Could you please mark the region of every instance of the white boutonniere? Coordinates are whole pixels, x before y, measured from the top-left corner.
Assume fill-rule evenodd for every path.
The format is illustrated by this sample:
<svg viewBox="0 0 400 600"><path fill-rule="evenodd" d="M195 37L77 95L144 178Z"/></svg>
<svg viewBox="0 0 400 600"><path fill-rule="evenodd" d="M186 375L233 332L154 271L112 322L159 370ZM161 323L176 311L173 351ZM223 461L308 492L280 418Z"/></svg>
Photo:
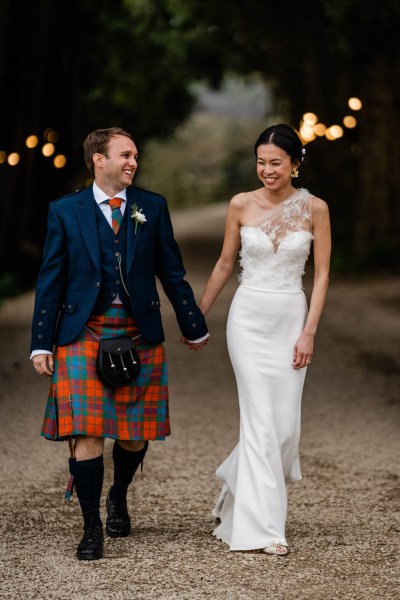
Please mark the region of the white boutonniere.
<svg viewBox="0 0 400 600"><path fill-rule="evenodd" d="M137 205L133 204L131 208L131 217L135 222L135 235L137 231L137 227L139 223L142 224L146 222L147 221L145 216L142 211L142 209L138 209Z"/></svg>

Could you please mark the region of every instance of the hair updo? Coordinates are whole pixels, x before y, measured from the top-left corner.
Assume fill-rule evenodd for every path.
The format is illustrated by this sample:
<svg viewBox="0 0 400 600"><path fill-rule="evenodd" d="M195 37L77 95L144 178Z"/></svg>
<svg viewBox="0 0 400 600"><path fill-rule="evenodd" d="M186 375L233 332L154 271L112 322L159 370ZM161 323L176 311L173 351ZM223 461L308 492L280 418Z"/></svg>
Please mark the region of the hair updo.
<svg viewBox="0 0 400 600"><path fill-rule="evenodd" d="M291 127L285 124L278 124L268 128L261 133L255 144L254 151L257 157L257 150L260 145L272 144L282 149L290 156L292 163L298 160L301 165L304 156L303 145L296 131Z"/></svg>

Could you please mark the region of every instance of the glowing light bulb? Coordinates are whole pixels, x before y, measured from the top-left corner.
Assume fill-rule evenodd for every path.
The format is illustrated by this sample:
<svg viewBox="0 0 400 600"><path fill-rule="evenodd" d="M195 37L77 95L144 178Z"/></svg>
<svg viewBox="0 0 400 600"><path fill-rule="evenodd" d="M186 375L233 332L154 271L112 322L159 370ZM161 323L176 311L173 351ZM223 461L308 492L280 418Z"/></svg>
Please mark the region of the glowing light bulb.
<svg viewBox="0 0 400 600"><path fill-rule="evenodd" d="M328 140L333 141L343 136L343 128L338 125L333 125L326 129L325 136Z"/></svg>
<svg viewBox="0 0 400 600"><path fill-rule="evenodd" d="M318 119L317 115L311 112L306 112L308 113L303 114L303 121L306 125L310 125L311 126L316 124Z"/></svg>
<svg viewBox="0 0 400 600"><path fill-rule="evenodd" d="M67 160L65 156L65 155L60 154L60 155L55 156L53 163L56 168L63 168L66 164Z"/></svg>
<svg viewBox="0 0 400 600"><path fill-rule="evenodd" d="M39 141L37 136L35 135L31 135L26 138L26 146L31 149L36 147Z"/></svg>
<svg viewBox="0 0 400 600"><path fill-rule="evenodd" d="M55 149L54 145L51 143L45 143L42 149L42 153L45 157L49 157L50 156L54 153Z"/></svg>
<svg viewBox="0 0 400 600"><path fill-rule="evenodd" d="M18 153L15 152L8 155L7 161L10 166L16 166L20 161L20 157Z"/></svg>
<svg viewBox="0 0 400 600"><path fill-rule="evenodd" d="M343 120L343 124L348 128L355 128L357 125L357 121L355 117L348 115L349 116L345 116Z"/></svg>
<svg viewBox="0 0 400 600"><path fill-rule="evenodd" d="M2 164L6 162L7 158L6 152L4 151L0 151L0 164Z"/></svg>
<svg viewBox="0 0 400 600"><path fill-rule="evenodd" d="M362 103L360 99L356 97L352 97L348 99L348 104L351 109L356 111L361 109L362 107Z"/></svg>
<svg viewBox="0 0 400 600"><path fill-rule="evenodd" d="M315 135L321 137L325 135L326 127L323 123L316 123L313 128Z"/></svg>
<svg viewBox="0 0 400 600"><path fill-rule="evenodd" d="M300 137L301 137L303 141L307 142L311 141L315 139L315 135L313 129L313 127L309 125L303 123L303 124L300 128Z"/></svg>
<svg viewBox="0 0 400 600"><path fill-rule="evenodd" d="M331 133L335 140L343 136L343 129L341 126L337 125L332 125L330 128Z"/></svg>

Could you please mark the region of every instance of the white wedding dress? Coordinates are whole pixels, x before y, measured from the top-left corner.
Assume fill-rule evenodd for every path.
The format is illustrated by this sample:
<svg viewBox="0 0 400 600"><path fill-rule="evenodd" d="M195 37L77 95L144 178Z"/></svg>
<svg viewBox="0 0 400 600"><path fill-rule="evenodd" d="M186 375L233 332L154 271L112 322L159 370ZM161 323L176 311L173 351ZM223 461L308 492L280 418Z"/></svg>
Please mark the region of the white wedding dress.
<svg viewBox="0 0 400 600"><path fill-rule="evenodd" d="M240 283L231 305L227 327L228 348L237 383L240 411L240 435L238 444L217 470L216 474L223 482L222 491L212 514L221 520L213 535L229 544L231 550L247 550L260 549L275 543L287 545L285 530L287 507L286 484L301 479L298 451L300 431L301 399L306 369L295 370L292 365L295 344L303 329L307 313L307 305L302 286L302 277L312 241L312 226L311 219L312 197L307 190L299 189L283 202L241 228L241 268Z"/></svg>

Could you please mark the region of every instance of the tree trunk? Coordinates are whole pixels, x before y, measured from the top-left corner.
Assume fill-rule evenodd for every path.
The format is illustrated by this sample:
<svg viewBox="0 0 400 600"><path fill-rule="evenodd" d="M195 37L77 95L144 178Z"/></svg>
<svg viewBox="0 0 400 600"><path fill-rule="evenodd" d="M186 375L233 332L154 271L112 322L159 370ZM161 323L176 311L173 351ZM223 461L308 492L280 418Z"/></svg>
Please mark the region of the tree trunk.
<svg viewBox="0 0 400 600"><path fill-rule="evenodd" d="M396 246L400 231L400 220L398 191L398 167L400 163L400 146L398 142L398 134L400 130L400 114L396 105L395 93L396 85L394 72L386 58L378 57L366 66L364 77L364 88L362 96L364 106L360 115L359 137L360 141L359 170L358 174L359 188L357 203L355 230L355 257L361 264L365 259L374 260L372 252L382 252L388 255Z"/></svg>

